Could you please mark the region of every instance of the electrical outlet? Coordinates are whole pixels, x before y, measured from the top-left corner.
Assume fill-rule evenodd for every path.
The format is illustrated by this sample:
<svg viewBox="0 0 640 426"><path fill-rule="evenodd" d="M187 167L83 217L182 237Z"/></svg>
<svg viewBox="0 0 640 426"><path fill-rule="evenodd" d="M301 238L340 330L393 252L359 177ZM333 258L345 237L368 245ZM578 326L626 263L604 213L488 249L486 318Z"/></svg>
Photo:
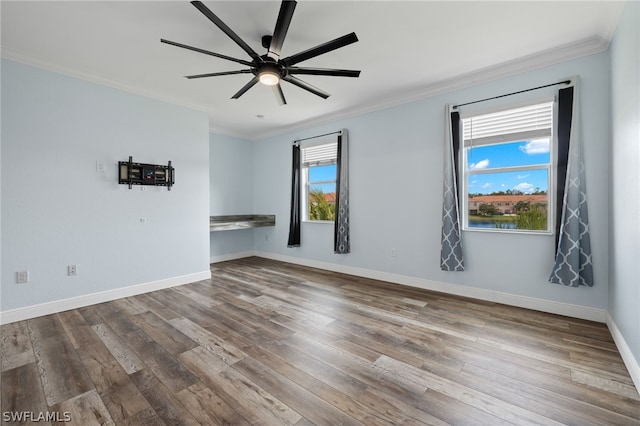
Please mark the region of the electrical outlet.
<svg viewBox="0 0 640 426"><path fill-rule="evenodd" d="M391 248L390 251L390 256L395 258L397 256L397 252L396 248Z"/></svg>
<svg viewBox="0 0 640 426"><path fill-rule="evenodd" d="M16 273L16 281L18 284L22 284L30 282L29 281L29 271L20 271Z"/></svg>
<svg viewBox="0 0 640 426"><path fill-rule="evenodd" d="M100 162L101 161L96 161L96 171L99 172L104 172L104 163Z"/></svg>
<svg viewBox="0 0 640 426"><path fill-rule="evenodd" d="M77 274L77 265L68 265L67 270L68 277L69 276L76 276Z"/></svg>

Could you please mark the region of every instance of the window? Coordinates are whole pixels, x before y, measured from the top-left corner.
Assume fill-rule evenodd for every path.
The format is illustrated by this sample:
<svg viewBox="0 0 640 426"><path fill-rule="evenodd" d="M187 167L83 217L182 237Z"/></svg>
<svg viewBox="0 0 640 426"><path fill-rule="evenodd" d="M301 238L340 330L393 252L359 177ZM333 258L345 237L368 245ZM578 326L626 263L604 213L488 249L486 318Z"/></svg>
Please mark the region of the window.
<svg viewBox="0 0 640 426"><path fill-rule="evenodd" d="M337 157L337 142L332 142L309 145L302 147L302 174L303 192L302 196L303 220L308 221L335 221L336 185Z"/></svg>
<svg viewBox="0 0 640 426"><path fill-rule="evenodd" d="M507 232L551 233L552 205L550 196L552 192L553 114L553 102L549 101L488 114L462 117L463 135L464 142L462 150L463 230L487 230Z"/></svg>

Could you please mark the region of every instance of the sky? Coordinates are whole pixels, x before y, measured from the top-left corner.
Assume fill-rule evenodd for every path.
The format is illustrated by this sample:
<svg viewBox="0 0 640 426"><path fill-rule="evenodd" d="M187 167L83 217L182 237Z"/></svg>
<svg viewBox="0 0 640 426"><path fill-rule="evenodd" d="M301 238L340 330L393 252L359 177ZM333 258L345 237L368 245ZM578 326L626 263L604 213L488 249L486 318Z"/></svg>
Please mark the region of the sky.
<svg viewBox="0 0 640 426"><path fill-rule="evenodd" d="M500 167L521 166L550 163L549 138L540 139L474 147L467 148L467 169L471 171L476 170L489 170ZM468 193L477 193L488 194L494 192L516 189L524 193L530 193L538 190L548 191L548 175L547 170L528 170L523 171L492 173L468 174Z"/></svg>
<svg viewBox="0 0 640 426"><path fill-rule="evenodd" d="M325 181L329 180L335 182L332 184L313 185L311 189L322 189L323 193L330 193L335 191L336 170L337 166L335 164L333 165L310 167L309 170L309 182Z"/></svg>

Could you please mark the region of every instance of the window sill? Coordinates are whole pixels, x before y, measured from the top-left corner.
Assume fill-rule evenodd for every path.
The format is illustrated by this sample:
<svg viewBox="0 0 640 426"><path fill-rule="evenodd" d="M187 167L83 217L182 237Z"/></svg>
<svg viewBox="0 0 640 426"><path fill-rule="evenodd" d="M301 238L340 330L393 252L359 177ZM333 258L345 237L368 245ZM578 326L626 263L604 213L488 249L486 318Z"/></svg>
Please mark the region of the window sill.
<svg viewBox="0 0 640 426"><path fill-rule="evenodd" d="M548 236L554 235L554 232L550 231L516 230L506 230L482 228L463 228L462 232L492 233L501 234L533 235Z"/></svg>

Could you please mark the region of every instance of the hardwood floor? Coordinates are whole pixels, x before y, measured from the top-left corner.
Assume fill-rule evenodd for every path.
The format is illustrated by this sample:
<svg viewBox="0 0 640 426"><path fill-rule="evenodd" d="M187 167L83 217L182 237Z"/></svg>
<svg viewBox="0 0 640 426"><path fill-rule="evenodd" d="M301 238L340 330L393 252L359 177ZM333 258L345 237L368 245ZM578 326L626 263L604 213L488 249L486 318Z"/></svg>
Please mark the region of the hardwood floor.
<svg viewBox="0 0 640 426"><path fill-rule="evenodd" d="M2 424L19 424L10 418L34 419L55 416L33 424L137 424L388 425L392 424L529 425L640 425L640 398L605 325L437 293L256 258L214 264L210 280L2 326Z"/></svg>

